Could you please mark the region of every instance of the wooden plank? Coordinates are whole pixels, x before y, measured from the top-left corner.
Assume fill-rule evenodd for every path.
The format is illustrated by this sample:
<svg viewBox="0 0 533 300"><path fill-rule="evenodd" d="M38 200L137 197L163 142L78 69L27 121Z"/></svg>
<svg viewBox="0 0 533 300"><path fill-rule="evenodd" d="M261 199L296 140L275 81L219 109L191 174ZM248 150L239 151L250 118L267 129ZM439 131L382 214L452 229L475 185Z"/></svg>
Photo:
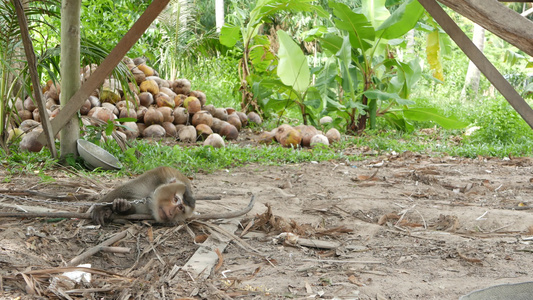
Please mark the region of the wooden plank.
<svg viewBox="0 0 533 300"><path fill-rule="evenodd" d="M526 102L516 91L513 87L499 72L494 66L474 44L468 37L448 15L435 0L418 0L432 16L469 58L495 87L507 100L511 105L522 117L528 124L533 129L533 110ZM489 2L494 0L486 0Z"/></svg>
<svg viewBox="0 0 533 300"><path fill-rule="evenodd" d="M503 39L530 55L533 56L533 23L529 20L518 13L510 9L496 0L440 0L438 1L493 33Z"/></svg>
<svg viewBox="0 0 533 300"><path fill-rule="evenodd" d="M198 278L207 279L211 275L211 271L218 261L219 257L214 250L217 249L222 253L232 239L228 238L226 241L222 241L212 234L204 243L200 244L200 247L184 265L183 270L191 273L194 278ZM233 233L238 229L239 220L232 220L228 223L219 225L220 227L229 232Z"/></svg>
<svg viewBox="0 0 533 300"><path fill-rule="evenodd" d="M138 40L154 20L167 5L170 0L154 0L146 10L119 42L90 77L70 99L67 104L63 107L58 115L52 121L53 136L59 132L81 107L90 94L97 88L102 80L110 75L113 70L131 48ZM39 135L39 141L43 142L45 138L43 134Z"/></svg>
<svg viewBox="0 0 533 300"><path fill-rule="evenodd" d="M34 94L36 103L38 107L44 134L44 142L41 142L48 146L53 158L57 159L57 152L54 141L54 136L48 114L46 109L46 105L43 99L37 68L36 58L32 42L29 33L27 19L22 4L19 0L15 0L14 2L21 33L23 43L33 88L33 94Z"/></svg>

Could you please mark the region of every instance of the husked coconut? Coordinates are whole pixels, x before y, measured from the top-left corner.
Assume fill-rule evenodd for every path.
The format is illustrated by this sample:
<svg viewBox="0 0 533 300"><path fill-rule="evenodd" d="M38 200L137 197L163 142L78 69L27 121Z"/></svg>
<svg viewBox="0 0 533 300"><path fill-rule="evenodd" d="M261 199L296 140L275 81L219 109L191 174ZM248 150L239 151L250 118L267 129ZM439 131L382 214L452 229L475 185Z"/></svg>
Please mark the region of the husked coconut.
<svg viewBox="0 0 533 300"><path fill-rule="evenodd" d="M213 131L208 125L204 124L197 124L196 127L197 135L203 139L207 138L209 135L213 134Z"/></svg>
<svg viewBox="0 0 533 300"><path fill-rule="evenodd" d="M189 95L198 98L202 106L206 104L206 97L205 93L204 93L200 91L191 91Z"/></svg>
<svg viewBox="0 0 533 300"><path fill-rule="evenodd" d="M225 108L216 108L215 111L214 117L219 119L223 121L227 121L228 117L228 114Z"/></svg>
<svg viewBox="0 0 533 300"><path fill-rule="evenodd" d="M206 111L198 111L198 112L194 114L191 121L192 125L196 126L200 124L204 124L210 127L213 123L213 118L211 114L210 114Z"/></svg>
<svg viewBox="0 0 533 300"><path fill-rule="evenodd" d="M164 117L162 113L158 110L157 110L152 107L151 107L145 112L144 119L144 123L148 126L155 124L162 124L164 121Z"/></svg>
<svg viewBox="0 0 533 300"><path fill-rule="evenodd" d="M139 96L140 104L143 106L148 107L154 103L154 99L152 94L148 92L142 92L137 96Z"/></svg>
<svg viewBox="0 0 533 300"><path fill-rule="evenodd" d="M238 137L238 131L236 127L229 123L225 122L221 125L223 126L220 128L219 134L224 137L228 140L236 140Z"/></svg>
<svg viewBox="0 0 533 300"><path fill-rule="evenodd" d="M320 125L323 125L328 124L333 122L333 119L329 116L326 116L322 117L319 121Z"/></svg>
<svg viewBox="0 0 533 300"><path fill-rule="evenodd" d="M189 126L184 126L178 133L179 139L183 142L187 142L192 143L190 142L195 142L197 137L196 132L196 130L194 126L188 125Z"/></svg>
<svg viewBox="0 0 533 300"><path fill-rule="evenodd" d="M177 138L175 137L179 136L177 135L177 131L175 125L171 122L163 122L162 126L165 130L166 134L166 136L171 137Z"/></svg>
<svg viewBox="0 0 533 300"><path fill-rule="evenodd" d="M187 124L187 123L189 119L189 114L187 110L183 107L176 107L174 110L174 121L173 123L177 125L178 124Z"/></svg>
<svg viewBox="0 0 533 300"><path fill-rule="evenodd" d="M261 117L258 114L254 112L249 112L247 115L249 123L255 123L257 125L261 125L262 123Z"/></svg>
<svg viewBox="0 0 533 300"><path fill-rule="evenodd" d="M158 107L157 110L161 112L163 116L163 122L173 122L175 117L174 116L174 112L173 108L167 107Z"/></svg>
<svg viewBox="0 0 533 300"><path fill-rule="evenodd" d="M234 113L228 116L228 118L227 122L231 124L236 127L237 130L240 131L242 126L242 124L238 115Z"/></svg>
<svg viewBox="0 0 533 300"><path fill-rule="evenodd" d="M341 137L340 132L335 128L330 128L326 133L326 137L327 137L330 144L340 141Z"/></svg>
<svg viewBox="0 0 533 300"><path fill-rule="evenodd" d="M154 124L149 126L144 129L143 134L144 137L161 138L165 136L166 135L166 131L165 130L161 125L157 124Z"/></svg>
<svg viewBox="0 0 533 300"><path fill-rule="evenodd" d="M328 138L325 136L321 134L317 134L311 138L311 142L310 145L311 147L315 147L316 145L320 144L328 146L329 144Z"/></svg>
<svg viewBox="0 0 533 300"><path fill-rule="evenodd" d="M103 102L101 107L105 108L112 112L113 114L118 115L119 113L119 111L117 107L113 104L105 102L104 104Z"/></svg>
<svg viewBox="0 0 533 300"><path fill-rule="evenodd" d="M219 134L215 133L213 133L207 137L203 144L205 146L211 146L215 148L221 148L225 147L225 143L223 139Z"/></svg>
<svg viewBox="0 0 533 300"><path fill-rule="evenodd" d="M43 144L42 144L38 141L38 137L41 133L43 131L42 128L38 128L26 134L22 139L19 145L20 149L20 150L24 151L35 152L39 152L43 148Z"/></svg>

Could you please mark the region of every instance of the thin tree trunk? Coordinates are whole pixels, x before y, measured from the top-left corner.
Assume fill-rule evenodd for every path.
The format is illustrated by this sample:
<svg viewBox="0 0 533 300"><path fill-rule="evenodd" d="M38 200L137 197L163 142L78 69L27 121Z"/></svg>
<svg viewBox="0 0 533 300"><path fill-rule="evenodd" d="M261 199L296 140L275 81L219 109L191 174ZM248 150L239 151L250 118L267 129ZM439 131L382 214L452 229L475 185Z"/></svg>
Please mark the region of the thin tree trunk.
<svg viewBox="0 0 533 300"><path fill-rule="evenodd" d="M480 76L481 76L480 70L478 69L472 61L470 61L468 67L467 74L465 79L465 83L462 90L461 95L463 97L467 95L470 89L475 96L479 89ZM483 52L485 39L485 29L478 25L474 23L473 43Z"/></svg>
<svg viewBox="0 0 533 300"><path fill-rule="evenodd" d="M68 101L80 87L80 20L81 0L62 0L61 15L61 93L60 101L61 107L65 106ZM64 162L68 156L77 156L76 141L79 137L80 130L78 117L74 116L65 127L61 130L60 135L61 139L60 148L61 153L60 160Z"/></svg>
<svg viewBox="0 0 533 300"><path fill-rule="evenodd" d="M216 20L216 31L219 32L224 24L224 0L215 0L215 4Z"/></svg>

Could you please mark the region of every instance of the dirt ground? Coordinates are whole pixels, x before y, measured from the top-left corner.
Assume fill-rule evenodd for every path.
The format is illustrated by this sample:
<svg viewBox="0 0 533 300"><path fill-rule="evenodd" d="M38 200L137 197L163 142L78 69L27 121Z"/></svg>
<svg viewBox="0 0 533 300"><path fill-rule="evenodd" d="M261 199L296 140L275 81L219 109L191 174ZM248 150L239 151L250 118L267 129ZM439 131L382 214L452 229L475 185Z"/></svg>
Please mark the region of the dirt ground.
<svg viewBox="0 0 533 300"><path fill-rule="evenodd" d="M247 205L251 194L255 195L256 203L252 211L241 219L234 237L213 229L212 225L192 223L187 227L151 225L146 222L132 222L96 227L88 221L78 219L0 218L0 275L3 298L29 298L28 293L39 293L42 298L81 299L324 299L455 299L474 290L498 284L530 281L533 273L533 216L530 209L533 190L532 158L497 159L493 158L470 159L419 155L406 152L368 157L361 161L332 161L274 166L251 165L209 174L195 174L193 182L196 195L221 195L221 200L198 200L197 212L204 213L239 209ZM82 177L62 169L48 173L56 181L43 184L38 176L11 177L11 183L0 183L2 212L19 211L26 206L41 206L66 211L86 211L87 195L103 194L127 178L113 180L108 176ZM61 279L62 269L73 257L123 231L128 233L113 246L131 248L129 253L98 252L81 262L93 267L91 281L77 284ZM201 244L207 235L214 242L229 241L229 245L219 254L212 272L206 270L199 275L182 268L197 249L212 253L215 249ZM19 198L48 199L39 195L20 192L26 189L62 196L78 195L79 200L68 200L71 205L24 201ZM290 232L298 236L282 241L281 232ZM0 167L0 178L4 178L6 171Z"/></svg>

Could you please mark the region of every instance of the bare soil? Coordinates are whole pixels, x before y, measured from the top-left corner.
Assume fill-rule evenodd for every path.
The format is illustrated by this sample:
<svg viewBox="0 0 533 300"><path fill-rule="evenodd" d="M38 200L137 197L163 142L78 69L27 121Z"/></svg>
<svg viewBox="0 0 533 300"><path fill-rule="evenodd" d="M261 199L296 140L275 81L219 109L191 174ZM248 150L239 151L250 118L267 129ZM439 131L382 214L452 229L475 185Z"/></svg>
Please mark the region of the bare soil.
<svg viewBox="0 0 533 300"><path fill-rule="evenodd" d="M455 299L474 290L498 284L530 281L533 270L533 216L530 209L533 192L532 158L514 158L507 160L492 158L469 159L449 157L434 157L407 153L370 156L362 161L332 161L274 166L251 165L209 174L194 174L195 194L223 196L219 201L198 201L197 212L202 213L239 209L245 206L253 193L258 203L241 221L235 235L246 233L240 240L233 240L220 255L217 265L206 280L181 269L194 252L201 248L204 236L223 240L229 237L198 223L191 223L188 227L151 225L147 222L132 222L96 227L87 220L73 219L49 220L42 218L0 218L0 280L4 298L29 298L28 293L38 293L34 298L113 299L302 299L314 298L334 299ZM69 211L86 211L84 195L100 196L128 178L116 179L96 174L89 179L62 169L47 173L56 181L42 184L40 177L32 174L11 178L9 183L0 184L0 205L39 206ZM75 256L125 230L128 236L112 246L131 248L129 253L98 252L82 262L108 273L94 271L90 283L74 284L59 280L63 267ZM25 189L58 195L79 195L79 200L69 201L72 205L30 202L6 196ZM334 250L299 245L300 240L292 239L284 242L277 236L283 232L292 232L302 239L333 245ZM20 198L43 199L48 197L19 193ZM6 171L0 167L0 178L6 177ZM21 211L3 206L2 211Z"/></svg>

